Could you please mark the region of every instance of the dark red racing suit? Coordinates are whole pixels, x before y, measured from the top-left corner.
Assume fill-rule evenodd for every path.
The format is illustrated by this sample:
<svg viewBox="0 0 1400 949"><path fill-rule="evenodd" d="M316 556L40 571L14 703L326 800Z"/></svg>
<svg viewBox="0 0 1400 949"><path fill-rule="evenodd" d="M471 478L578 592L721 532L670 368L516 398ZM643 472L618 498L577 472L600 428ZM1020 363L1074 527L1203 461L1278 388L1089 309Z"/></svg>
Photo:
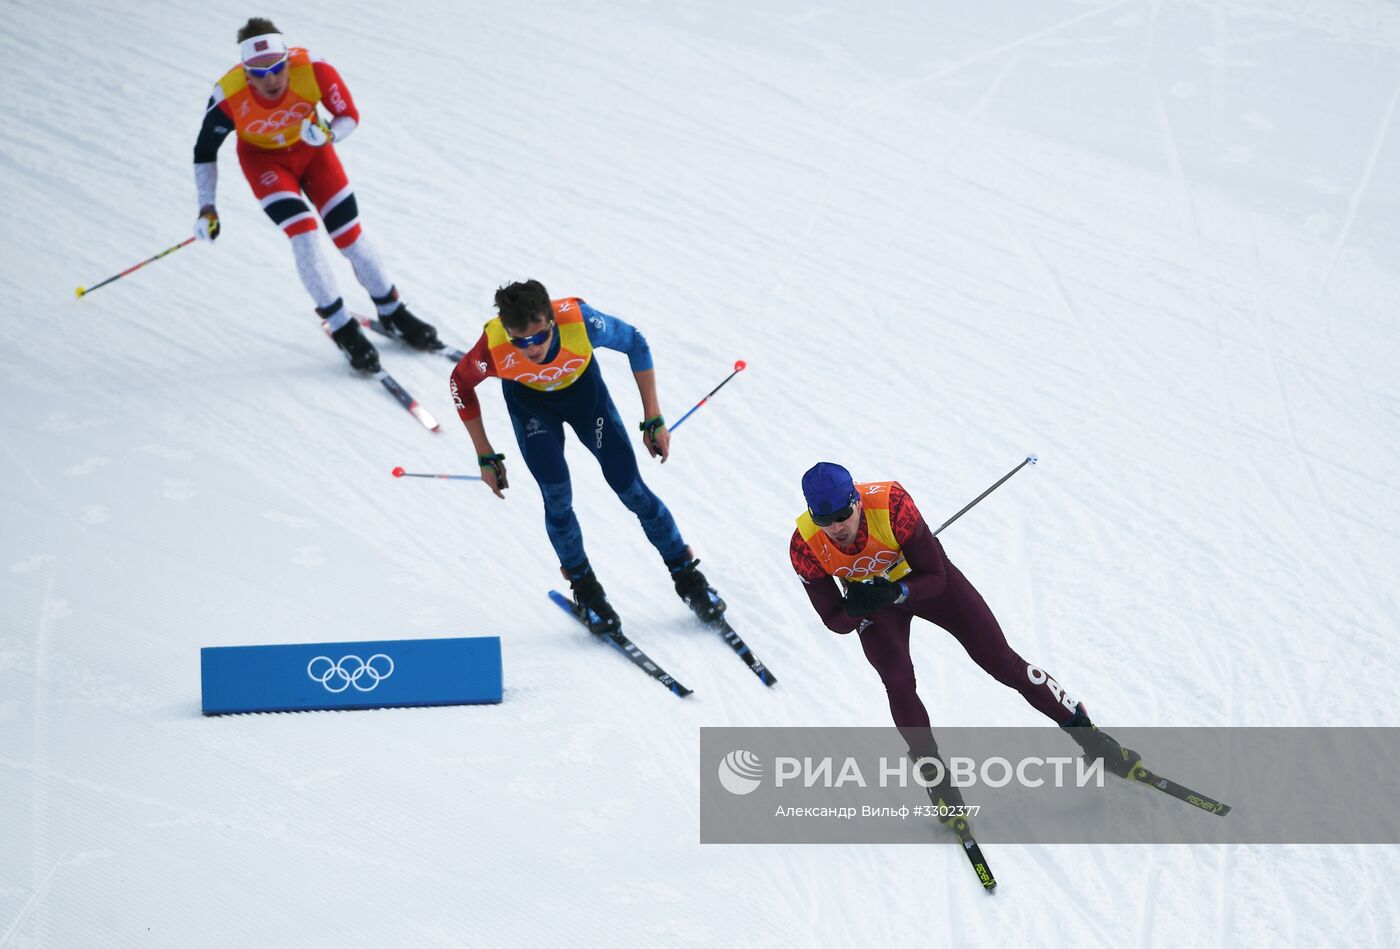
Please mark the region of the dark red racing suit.
<svg viewBox="0 0 1400 949"><path fill-rule="evenodd" d="M916 679L910 651L910 626L914 615L930 621L953 635L976 664L1001 683L1020 692L1027 702L1059 726L1073 716L1075 703L1046 672L1028 663L1011 647L990 608L967 578L949 561L939 540L934 537L909 494L896 482L890 492L890 523L912 572L901 579L909 588L906 602L883 608L862 618L846 614L842 592L796 529L790 543L790 558L814 609L828 628L841 635L857 630L865 657L877 671L887 691L892 718L915 753L928 744L930 717L916 690ZM868 539L864 512L852 547L840 548L851 555L860 552Z"/></svg>

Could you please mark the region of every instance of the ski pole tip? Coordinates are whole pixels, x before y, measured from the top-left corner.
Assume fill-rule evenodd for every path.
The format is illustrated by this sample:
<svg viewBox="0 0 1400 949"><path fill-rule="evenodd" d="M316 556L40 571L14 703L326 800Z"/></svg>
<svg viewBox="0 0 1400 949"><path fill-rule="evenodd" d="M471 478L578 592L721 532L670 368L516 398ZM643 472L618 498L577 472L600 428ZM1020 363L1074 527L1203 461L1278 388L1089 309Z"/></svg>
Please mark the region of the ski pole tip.
<svg viewBox="0 0 1400 949"><path fill-rule="evenodd" d="M392 469L392 474L395 478L399 478L403 477L405 473L405 469L401 466L397 466Z"/></svg>
<svg viewBox="0 0 1400 949"><path fill-rule="evenodd" d="M1031 454L1026 457L1026 461L1033 465L1038 462L1038 455Z"/></svg>
<svg viewBox="0 0 1400 949"><path fill-rule="evenodd" d="M84 296L86 292L86 288L81 286L76 288L75 295L78 299Z"/></svg>
<svg viewBox="0 0 1400 949"><path fill-rule="evenodd" d="M743 371L746 367L746 361L742 360L737 360L734 365L734 372Z"/></svg>

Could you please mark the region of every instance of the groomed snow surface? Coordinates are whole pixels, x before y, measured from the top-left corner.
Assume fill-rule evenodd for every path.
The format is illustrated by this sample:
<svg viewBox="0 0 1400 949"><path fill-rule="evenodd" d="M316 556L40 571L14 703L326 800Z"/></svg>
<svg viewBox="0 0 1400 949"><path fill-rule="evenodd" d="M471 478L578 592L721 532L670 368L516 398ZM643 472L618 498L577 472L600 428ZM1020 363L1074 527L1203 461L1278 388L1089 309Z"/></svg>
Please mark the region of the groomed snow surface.
<svg viewBox="0 0 1400 949"><path fill-rule="evenodd" d="M1107 725L1394 725L1400 446L1396 260L1400 258L1400 9L1378 0L900 2L454 3L418 0L374 8L312 0L282 7L18 0L0 28L0 203L4 208L0 386L0 946L913 945L1398 945L1396 847L988 847L1001 892L985 898L955 846L699 846L700 725L885 725L885 695L854 641L819 626L786 560L801 471L818 459L844 461L860 479L900 479L936 524L1024 456L1042 457L942 537L1025 657L1050 670ZM256 13L338 66L362 109L363 125L341 148L366 227L411 306L458 346L475 341L497 285L529 276L638 324L651 339L666 413L677 418L743 357L750 367L677 434L670 463L644 465L751 644L782 681L768 691L677 600L653 551L578 444L570 445L578 508L592 559L633 637L697 693L681 702L584 634L545 599L557 567L495 383L482 387L486 421L515 478L504 504L471 483L394 481L389 469L472 471L472 449L450 406L447 361L382 345L386 366L444 422L428 435L372 381L356 377L319 331L283 238L260 214L227 143L220 161L221 239L187 248L80 301L72 293L185 237L196 213L189 154L211 83L236 60L235 30ZM500 706L203 718L198 711L200 646L496 634L503 638L507 694ZM921 622L913 634L922 695L938 725L1045 724L1019 697L979 672L948 636ZM629 425L641 412L624 358L605 352L603 367ZM347 300L368 307L345 261L326 243ZM1367 775L1313 775L1320 791Z"/></svg>

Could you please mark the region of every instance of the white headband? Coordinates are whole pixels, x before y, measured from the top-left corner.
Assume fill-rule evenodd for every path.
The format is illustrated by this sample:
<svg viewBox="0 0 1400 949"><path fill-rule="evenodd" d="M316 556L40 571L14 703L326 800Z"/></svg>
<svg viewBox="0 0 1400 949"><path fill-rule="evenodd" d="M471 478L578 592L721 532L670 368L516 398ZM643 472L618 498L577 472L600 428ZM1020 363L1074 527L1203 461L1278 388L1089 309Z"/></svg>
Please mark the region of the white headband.
<svg viewBox="0 0 1400 949"><path fill-rule="evenodd" d="M256 59L271 58L280 59L287 55L288 48L281 33L269 33L251 37L240 43L240 59L245 65Z"/></svg>

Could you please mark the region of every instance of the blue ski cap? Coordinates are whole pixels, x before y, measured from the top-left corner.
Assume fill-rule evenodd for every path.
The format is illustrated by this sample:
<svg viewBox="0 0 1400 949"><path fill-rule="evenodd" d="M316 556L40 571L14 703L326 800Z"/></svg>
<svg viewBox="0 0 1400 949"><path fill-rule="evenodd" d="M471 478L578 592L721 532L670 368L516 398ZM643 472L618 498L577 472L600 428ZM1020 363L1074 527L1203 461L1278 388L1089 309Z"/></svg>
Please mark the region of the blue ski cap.
<svg viewBox="0 0 1400 949"><path fill-rule="evenodd" d="M820 516L832 514L848 506L855 492L854 483L849 472L841 465L829 462L820 462L808 469L802 479L803 493L810 511Z"/></svg>

